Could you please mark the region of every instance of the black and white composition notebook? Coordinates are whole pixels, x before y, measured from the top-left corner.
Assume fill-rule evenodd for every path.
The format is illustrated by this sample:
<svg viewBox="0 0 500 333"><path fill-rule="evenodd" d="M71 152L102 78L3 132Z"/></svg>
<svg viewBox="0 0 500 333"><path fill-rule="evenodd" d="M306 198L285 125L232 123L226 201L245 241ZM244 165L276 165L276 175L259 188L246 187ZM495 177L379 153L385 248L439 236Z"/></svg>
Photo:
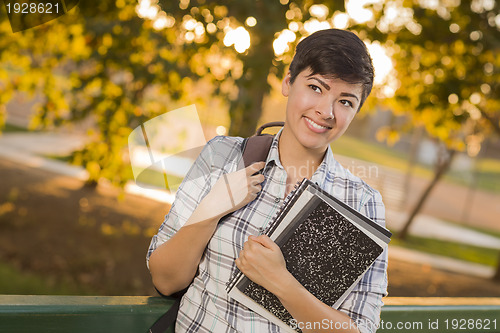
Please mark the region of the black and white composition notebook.
<svg viewBox="0 0 500 333"><path fill-rule="evenodd" d="M392 235L389 231L322 190L310 180L305 179L299 183L277 214L275 219L265 233L280 247L285 259L287 269L308 291L323 302L335 308L339 307L363 275L387 246ZM228 283L227 290L229 296L279 326L286 332L296 332L289 326L293 318L281 304L277 297L259 285L254 283L239 271Z"/></svg>

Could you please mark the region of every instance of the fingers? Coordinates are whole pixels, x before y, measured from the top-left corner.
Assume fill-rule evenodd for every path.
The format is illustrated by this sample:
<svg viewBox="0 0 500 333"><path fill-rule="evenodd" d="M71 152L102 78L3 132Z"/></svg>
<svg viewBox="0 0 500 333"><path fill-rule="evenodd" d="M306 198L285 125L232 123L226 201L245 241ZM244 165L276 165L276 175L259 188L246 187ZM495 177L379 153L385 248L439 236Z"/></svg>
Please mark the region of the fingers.
<svg viewBox="0 0 500 333"><path fill-rule="evenodd" d="M245 168L246 172L247 175L249 176L254 174L263 168L264 168L265 164L264 160L260 162L256 162L252 164Z"/></svg>
<svg viewBox="0 0 500 333"><path fill-rule="evenodd" d="M250 184L250 188L253 190L249 192L255 193L259 193L261 191L262 187L263 186L259 183L254 183L256 184Z"/></svg>
<svg viewBox="0 0 500 333"><path fill-rule="evenodd" d="M257 174L255 175L250 177L250 184L253 185L262 183L264 181L265 177L263 174Z"/></svg>
<svg viewBox="0 0 500 333"><path fill-rule="evenodd" d="M262 235L256 236L250 235L248 239L251 241L258 243L267 248L272 249L276 247L277 246L275 242L272 240L266 235Z"/></svg>

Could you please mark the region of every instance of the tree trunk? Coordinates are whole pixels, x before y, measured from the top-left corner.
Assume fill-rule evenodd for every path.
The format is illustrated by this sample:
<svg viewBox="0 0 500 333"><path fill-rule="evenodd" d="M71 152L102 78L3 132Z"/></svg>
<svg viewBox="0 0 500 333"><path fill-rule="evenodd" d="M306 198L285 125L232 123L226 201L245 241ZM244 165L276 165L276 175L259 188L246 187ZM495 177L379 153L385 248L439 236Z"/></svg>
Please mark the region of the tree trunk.
<svg viewBox="0 0 500 333"><path fill-rule="evenodd" d="M411 189L410 185L414 167L417 161L417 156L420 145L424 131L424 127L419 127L414 130L412 137L409 152L409 156L407 169L404 182L404 186L403 199L400 204L401 209L407 205L408 201L408 194Z"/></svg>
<svg viewBox="0 0 500 333"><path fill-rule="evenodd" d="M452 160L455 154L455 150L445 150L445 156L441 156L438 160L434 176L432 180L422 194L419 199L416 205L412 211L405 225L399 234L398 238L403 240L406 239L409 231L409 229L415 218L422 208L435 186L450 167Z"/></svg>
<svg viewBox="0 0 500 333"><path fill-rule="evenodd" d="M494 273L493 280L499 282L500 282L500 254L499 252L498 262L495 274Z"/></svg>
<svg viewBox="0 0 500 333"><path fill-rule="evenodd" d="M262 106L264 97L269 93L271 87L268 81L268 76L273 66L274 52L273 46L274 34L262 33L259 41L250 49L248 53L240 56L244 66L243 75L235 82L239 90L237 99L230 102L230 107L229 114L231 122L229 130L229 135L233 136L238 135L243 137L247 137L254 134L259 120L262 113Z"/></svg>
<svg viewBox="0 0 500 333"><path fill-rule="evenodd" d="M240 88L237 102L233 103L231 108L230 115L231 122L229 130L229 135L247 137L253 135L257 127L258 120L259 120L262 113L262 107L264 96L268 89L264 89L255 87L254 89Z"/></svg>

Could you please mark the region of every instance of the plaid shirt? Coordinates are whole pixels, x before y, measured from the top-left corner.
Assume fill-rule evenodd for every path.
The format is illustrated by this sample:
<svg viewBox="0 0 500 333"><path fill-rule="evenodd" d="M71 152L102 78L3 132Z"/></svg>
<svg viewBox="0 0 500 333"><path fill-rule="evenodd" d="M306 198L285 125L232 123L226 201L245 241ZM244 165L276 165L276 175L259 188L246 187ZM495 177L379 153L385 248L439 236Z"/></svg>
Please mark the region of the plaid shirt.
<svg viewBox="0 0 500 333"><path fill-rule="evenodd" d="M279 132L273 141L264 170L265 179L261 191L255 200L220 221L200 261L198 274L182 299L176 325L176 332L281 332L279 327L230 298L226 292L226 284L237 270L235 261L249 235L257 235L269 226L284 200L287 175L279 160L278 147ZM193 165L177 192L176 198L159 231L152 239L147 255L148 262L152 252L179 230L188 219L194 210L222 174L236 171L241 159L242 138L218 136L208 142ZM329 146L325 157L311 179L323 189L381 225L385 225L385 211L380 194L340 165L334 158ZM358 324L358 328L362 333L375 331L379 323L383 296L387 295L387 251L384 251L371 267L339 308Z"/></svg>

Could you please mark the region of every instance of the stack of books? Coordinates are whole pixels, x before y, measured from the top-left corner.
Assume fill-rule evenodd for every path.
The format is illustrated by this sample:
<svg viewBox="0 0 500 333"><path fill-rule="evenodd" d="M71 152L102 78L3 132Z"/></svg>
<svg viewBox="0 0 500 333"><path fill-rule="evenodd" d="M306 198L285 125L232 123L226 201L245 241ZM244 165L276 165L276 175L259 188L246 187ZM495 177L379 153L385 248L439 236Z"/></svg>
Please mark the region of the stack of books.
<svg viewBox="0 0 500 333"><path fill-rule="evenodd" d="M307 290L324 303L334 308L338 308L377 258L387 246L392 235L390 231L379 225L319 188L316 184L305 178L296 187L281 208L272 224L265 232L281 249L289 271ZM293 319L275 295L250 280L239 271L228 283L227 290L229 296L284 329L285 332L294 332L290 325Z"/></svg>

